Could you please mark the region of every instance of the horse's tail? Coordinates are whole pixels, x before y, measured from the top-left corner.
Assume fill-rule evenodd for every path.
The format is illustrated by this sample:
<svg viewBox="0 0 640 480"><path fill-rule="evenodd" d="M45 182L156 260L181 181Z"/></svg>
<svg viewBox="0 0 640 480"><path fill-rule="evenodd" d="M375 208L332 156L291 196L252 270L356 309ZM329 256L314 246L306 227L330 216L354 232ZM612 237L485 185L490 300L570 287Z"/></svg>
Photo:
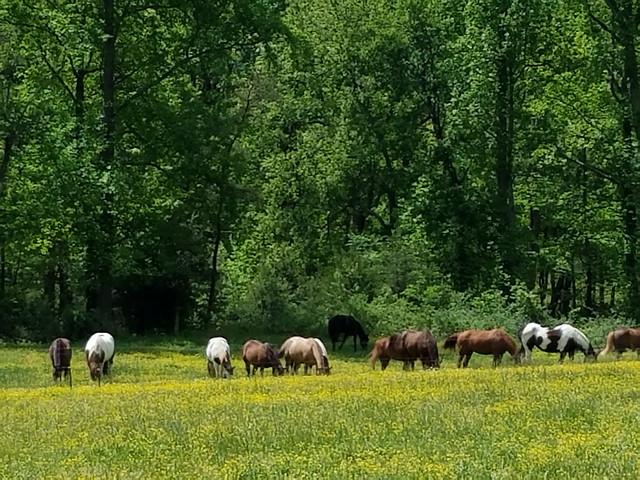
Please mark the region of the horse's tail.
<svg viewBox="0 0 640 480"><path fill-rule="evenodd" d="M373 369L375 369L375 365L378 358L378 352L376 347L374 347L374 348L367 356L367 360Z"/></svg>
<svg viewBox="0 0 640 480"><path fill-rule="evenodd" d="M459 333L455 333L450 335L446 339L443 346L444 349L454 349L456 346L459 335Z"/></svg>
<svg viewBox="0 0 640 480"><path fill-rule="evenodd" d="M56 339L54 345L53 357L54 368L58 369L61 367L62 361L62 351L64 347L64 345L61 339Z"/></svg>
<svg viewBox="0 0 640 480"><path fill-rule="evenodd" d="M603 355L607 355L613 347L614 330L607 335L605 348L598 354L598 356Z"/></svg>

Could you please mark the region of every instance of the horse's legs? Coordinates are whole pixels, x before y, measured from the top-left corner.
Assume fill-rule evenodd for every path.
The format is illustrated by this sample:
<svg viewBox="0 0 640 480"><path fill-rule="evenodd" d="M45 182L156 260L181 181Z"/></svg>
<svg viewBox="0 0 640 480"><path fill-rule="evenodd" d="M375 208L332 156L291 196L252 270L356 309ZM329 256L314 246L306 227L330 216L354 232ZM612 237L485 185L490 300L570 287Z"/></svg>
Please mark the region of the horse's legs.
<svg viewBox="0 0 640 480"><path fill-rule="evenodd" d="M465 368L469 365L468 364L473 352L470 352L466 354L466 357L463 363L463 367Z"/></svg>
<svg viewBox="0 0 640 480"><path fill-rule="evenodd" d="M247 376L250 377L251 375L251 367L250 363L245 361L245 367L247 372Z"/></svg>
<svg viewBox="0 0 640 480"><path fill-rule="evenodd" d="M460 368L464 357L465 355L461 352L460 351L457 363L457 368Z"/></svg>
<svg viewBox="0 0 640 480"><path fill-rule="evenodd" d="M563 363L565 357L567 353L565 352L561 352L560 355L559 363Z"/></svg>
<svg viewBox="0 0 640 480"><path fill-rule="evenodd" d="M356 341L356 337L358 336L354 335L353 338L354 348L354 352L358 351L357 350Z"/></svg>
<svg viewBox="0 0 640 480"><path fill-rule="evenodd" d="M343 338L341 345L340 343L339 349L342 349L343 346L346 341L346 340L348 336L348 335L345 331Z"/></svg>
<svg viewBox="0 0 640 480"><path fill-rule="evenodd" d="M381 370L384 371L387 367L389 365L390 359L388 358L382 358L381 356L380 360L381 366Z"/></svg>
<svg viewBox="0 0 640 480"><path fill-rule="evenodd" d="M494 354L493 359L493 367L496 367L501 364L501 362L503 354Z"/></svg>
<svg viewBox="0 0 640 480"><path fill-rule="evenodd" d="M568 355L571 361L573 361L574 360L575 350L571 351L570 351Z"/></svg>

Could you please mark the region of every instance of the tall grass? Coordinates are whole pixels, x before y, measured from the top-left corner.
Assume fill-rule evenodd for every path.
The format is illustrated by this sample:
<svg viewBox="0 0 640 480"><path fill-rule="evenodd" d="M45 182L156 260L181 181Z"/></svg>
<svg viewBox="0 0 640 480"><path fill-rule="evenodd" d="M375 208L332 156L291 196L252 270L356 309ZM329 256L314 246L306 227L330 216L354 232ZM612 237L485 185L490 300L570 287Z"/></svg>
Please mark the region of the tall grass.
<svg viewBox="0 0 640 480"><path fill-rule="evenodd" d="M332 355L332 376L245 377L242 363L235 357L236 376L228 381L208 379L203 354L171 350L119 352L114 361L114 377L100 388L91 383L79 354L74 359L74 389L51 385L49 364L43 349L2 347L0 351L0 413L0 478L86 477L157 478L362 478L635 478L640 464L640 434L635 426L640 413L636 386L640 380L640 361L627 360L556 365L557 355L534 354L534 365L489 368L490 358L474 357L468 370L455 369L453 355L446 356L442 370L405 372L393 362L388 371L371 370L361 357Z"/></svg>

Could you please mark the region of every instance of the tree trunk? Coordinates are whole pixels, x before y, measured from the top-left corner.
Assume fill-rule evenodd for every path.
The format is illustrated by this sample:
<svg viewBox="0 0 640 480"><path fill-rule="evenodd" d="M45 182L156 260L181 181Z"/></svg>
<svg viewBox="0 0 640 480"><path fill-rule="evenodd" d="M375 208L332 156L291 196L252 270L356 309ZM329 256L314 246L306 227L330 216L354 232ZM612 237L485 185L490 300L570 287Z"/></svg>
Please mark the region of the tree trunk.
<svg viewBox="0 0 640 480"><path fill-rule="evenodd" d="M514 47L507 31L508 11L511 2L507 0L503 2L500 22L497 32L497 39L500 50L497 63L496 118L496 174L497 186L496 207L499 225L499 246L501 253L503 270L508 280L503 288L506 294L510 292L510 285L514 282L517 257L515 242L515 209L513 188L514 184L513 163L514 110L515 56Z"/></svg>
<svg viewBox="0 0 640 480"><path fill-rule="evenodd" d="M101 155L101 168L105 172L114 166L116 120L115 103L116 29L114 0L103 0L103 29L104 37L102 68L102 87L104 143ZM113 194L108 191L103 194L102 208L97 220L98 229L95 248L88 248L88 254L96 256L87 262L95 266L96 312L99 319L109 322L112 316L112 261L114 237L114 222L111 211L113 200Z"/></svg>
<svg viewBox="0 0 640 480"><path fill-rule="evenodd" d="M219 275L217 266L218 264L218 257L221 240L221 227L219 221L218 223L214 240L214 250L211 263L210 284L207 308L207 315L210 317L214 310L216 301L217 291L217 283Z"/></svg>
<svg viewBox="0 0 640 480"><path fill-rule="evenodd" d="M0 236L0 311L2 308L2 304L6 294L6 253L5 248L4 241Z"/></svg>

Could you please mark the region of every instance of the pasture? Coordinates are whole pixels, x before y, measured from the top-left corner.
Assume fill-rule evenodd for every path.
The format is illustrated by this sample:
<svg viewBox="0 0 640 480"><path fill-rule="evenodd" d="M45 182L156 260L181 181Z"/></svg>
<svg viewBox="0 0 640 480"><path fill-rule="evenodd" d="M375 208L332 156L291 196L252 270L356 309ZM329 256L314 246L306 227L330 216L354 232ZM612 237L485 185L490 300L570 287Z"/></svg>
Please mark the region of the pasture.
<svg viewBox="0 0 640 480"><path fill-rule="evenodd" d="M630 352L618 363L612 355L603 362L583 364L580 353L574 363L556 364L558 356L534 352L534 365L515 367L506 358L501 368L491 368L491 357L473 356L469 369L456 369L453 353L445 357L442 370L403 372L399 362L392 362L387 371L371 370L361 353L330 354L332 370L331 376L295 376L246 378L237 343L232 346L234 377L230 380L208 379L204 347L180 348L167 347L137 351L135 345L115 354L112 380L106 380L100 388L91 382L79 343L75 343L72 361L74 388L52 385L51 368L45 347L0 347L0 478L103 477L140 478L458 478L636 478L640 465L639 396L640 364Z"/></svg>

